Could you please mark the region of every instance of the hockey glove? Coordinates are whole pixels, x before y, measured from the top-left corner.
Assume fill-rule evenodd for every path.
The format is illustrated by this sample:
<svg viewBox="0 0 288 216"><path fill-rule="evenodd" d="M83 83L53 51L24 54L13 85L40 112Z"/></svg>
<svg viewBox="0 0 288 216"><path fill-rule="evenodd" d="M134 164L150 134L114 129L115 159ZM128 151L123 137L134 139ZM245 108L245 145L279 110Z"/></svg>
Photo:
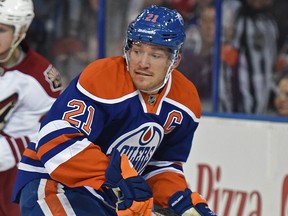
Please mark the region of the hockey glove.
<svg viewBox="0 0 288 216"><path fill-rule="evenodd" d="M171 196L168 202L169 208L176 213L182 216L217 216L214 212L210 210L205 199L202 198L200 194L196 192L192 192L189 188L186 188L185 191L180 191L176 192L172 197Z"/></svg>
<svg viewBox="0 0 288 216"><path fill-rule="evenodd" d="M124 153L121 157L119 151L115 149L112 153L109 164L106 171L105 178L106 176L106 181L104 185L112 189L118 198L118 202L116 204L117 208L116 210L118 216L136 216L141 215L146 216L150 216L152 213L153 197L151 188L149 186L143 178L144 177L139 176L137 172L133 167L128 158Z"/></svg>

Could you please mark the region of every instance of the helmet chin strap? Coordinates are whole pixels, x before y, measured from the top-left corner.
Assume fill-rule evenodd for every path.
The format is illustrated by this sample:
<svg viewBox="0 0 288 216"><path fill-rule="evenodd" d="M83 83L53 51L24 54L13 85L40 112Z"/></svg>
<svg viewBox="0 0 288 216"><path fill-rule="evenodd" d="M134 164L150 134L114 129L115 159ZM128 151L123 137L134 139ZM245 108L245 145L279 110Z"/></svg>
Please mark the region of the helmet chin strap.
<svg viewBox="0 0 288 216"><path fill-rule="evenodd" d="M17 41L17 38L14 40L13 41L8 54L4 59L0 59L0 63L4 63L8 61L11 57L13 53L16 48L25 37L26 35L24 32L18 39Z"/></svg>
<svg viewBox="0 0 288 216"><path fill-rule="evenodd" d="M161 86L151 90L147 90L149 91L139 89L140 91L148 94L153 94L151 93L157 92L164 87L169 79L173 69L172 67L174 64L174 62L171 62L168 68L164 79Z"/></svg>

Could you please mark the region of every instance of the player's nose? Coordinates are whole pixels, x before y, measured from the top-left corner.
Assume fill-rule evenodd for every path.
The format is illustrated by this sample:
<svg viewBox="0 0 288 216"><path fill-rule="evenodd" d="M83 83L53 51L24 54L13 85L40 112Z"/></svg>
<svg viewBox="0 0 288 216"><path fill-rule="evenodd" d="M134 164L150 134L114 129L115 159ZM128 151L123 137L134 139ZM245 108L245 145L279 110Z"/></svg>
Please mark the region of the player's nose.
<svg viewBox="0 0 288 216"><path fill-rule="evenodd" d="M139 65L143 68L149 67L150 66L150 62L149 57L147 53L144 53L141 57L139 61Z"/></svg>

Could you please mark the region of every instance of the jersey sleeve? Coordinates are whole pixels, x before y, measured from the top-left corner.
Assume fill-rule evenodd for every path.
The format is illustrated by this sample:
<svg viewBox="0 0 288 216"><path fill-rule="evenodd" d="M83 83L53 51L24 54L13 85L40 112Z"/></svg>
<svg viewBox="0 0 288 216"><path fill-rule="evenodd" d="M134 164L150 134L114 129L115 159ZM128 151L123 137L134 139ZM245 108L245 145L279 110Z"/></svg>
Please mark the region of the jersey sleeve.
<svg viewBox="0 0 288 216"><path fill-rule="evenodd" d="M101 147L94 142L104 127L105 115L97 103L90 98L83 95L76 87L77 79L71 83L56 101L47 115L43 120L38 139L35 147L37 156L44 165L50 176L55 180L71 187L84 186L90 186L98 190L105 180L105 171L109 161L108 157L101 151Z"/></svg>
<svg viewBox="0 0 288 216"><path fill-rule="evenodd" d="M168 208L168 201L171 196L176 192L180 190L184 191L188 186L187 182L183 174L172 172L167 171L158 174L148 179L147 182L151 188L153 192L154 203L159 206L163 207L164 208Z"/></svg>

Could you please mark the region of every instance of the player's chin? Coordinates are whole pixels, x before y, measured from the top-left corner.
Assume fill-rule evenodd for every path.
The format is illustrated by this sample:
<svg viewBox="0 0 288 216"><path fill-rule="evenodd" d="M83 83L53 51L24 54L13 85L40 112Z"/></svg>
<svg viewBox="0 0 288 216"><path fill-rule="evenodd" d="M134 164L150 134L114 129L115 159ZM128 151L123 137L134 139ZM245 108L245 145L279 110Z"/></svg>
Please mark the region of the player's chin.
<svg viewBox="0 0 288 216"><path fill-rule="evenodd" d="M136 85L136 88L141 91L145 92L149 91L149 88L146 87L142 85Z"/></svg>
<svg viewBox="0 0 288 216"><path fill-rule="evenodd" d="M134 85L135 85L137 89L144 90L144 91L149 90L150 86L150 81L146 79L135 79L134 81Z"/></svg>
<svg viewBox="0 0 288 216"><path fill-rule="evenodd" d="M141 91L145 92L149 94L150 91L152 93L154 88L149 87L151 86L143 85L139 85L135 87L137 88L137 89Z"/></svg>

